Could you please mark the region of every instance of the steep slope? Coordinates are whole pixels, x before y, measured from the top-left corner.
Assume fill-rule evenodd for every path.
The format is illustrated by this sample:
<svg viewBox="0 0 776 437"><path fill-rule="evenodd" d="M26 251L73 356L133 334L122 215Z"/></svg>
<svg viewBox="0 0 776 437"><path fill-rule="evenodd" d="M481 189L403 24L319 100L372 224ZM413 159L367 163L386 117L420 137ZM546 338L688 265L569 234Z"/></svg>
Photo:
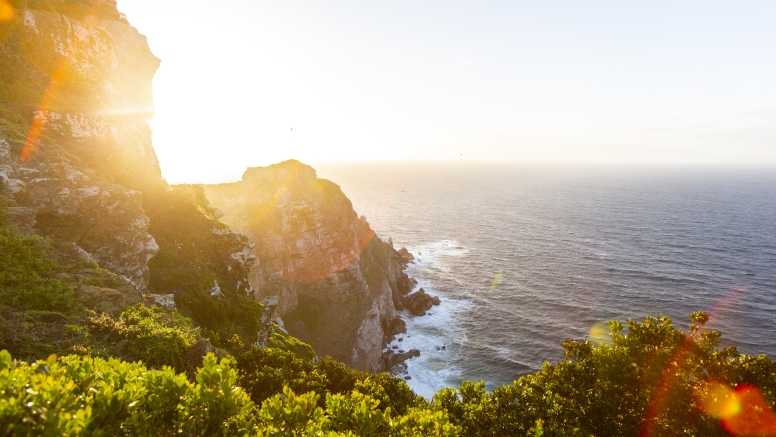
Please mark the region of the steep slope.
<svg viewBox="0 0 776 437"><path fill-rule="evenodd" d="M247 169L241 182L204 186L210 203L224 212L223 222L247 234L255 244L252 252L258 260L251 269L249 279L258 300L278 295L277 316L281 317L289 332L312 346L319 355L328 355L359 369L374 371L389 367L382 350L391 336L404 331L404 322L396 315L396 308L401 306L402 297L413 288L414 282L404 273L405 261L391 245L380 240L363 217L358 217L349 200L335 183L317 178L315 169L293 160L270 166Z"/></svg>
<svg viewBox="0 0 776 437"><path fill-rule="evenodd" d="M152 79L161 62L150 51L145 37L127 23L111 0L13 0L14 11L12 20L0 22L0 204L6 207L15 226L27 234L36 234L51 239L46 250L62 264L61 278L73 284L86 305L103 312L143 300L141 293L168 295L159 301L174 302L216 341L227 341L235 333L255 342L260 323L261 305L253 300L247 276L253 258L249 254L251 242L216 219L199 187L171 187L162 179L147 120L153 116ZM96 287L90 284L105 269L115 275L115 281ZM99 296L116 296L116 288L125 296L116 300L120 305L105 306Z"/></svg>

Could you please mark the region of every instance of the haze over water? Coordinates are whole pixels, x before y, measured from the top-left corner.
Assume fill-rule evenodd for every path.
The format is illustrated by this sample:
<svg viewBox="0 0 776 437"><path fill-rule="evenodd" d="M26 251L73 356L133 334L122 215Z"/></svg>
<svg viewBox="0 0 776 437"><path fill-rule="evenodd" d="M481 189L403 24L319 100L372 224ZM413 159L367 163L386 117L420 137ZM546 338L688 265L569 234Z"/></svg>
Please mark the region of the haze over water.
<svg viewBox="0 0 776 437"><path fill-rule="evenodd" d="M673 318L676 326L687 326L689 313L702 309L712 315L710 326L723 331L723 344L737 345L743 353L776 355L776 173L771 169L738 169L671 167L659 168L602 166L464 164L317 164L318 175L340 185L358 213L365 216L381 238L392 237L396 247L406 246L418 259L408 272L428 291L441 297L443 305L433 308L430 316L415 318L405 314L409 331L397 347L421 349L421 357L408 361L409 385L426 397L445 385L456 386L463 380L486 380L489 390L539 368L544 360L554 362L563 359L562 340L588 338L592 327L601 321L635 319L662 313Z"/></svg>

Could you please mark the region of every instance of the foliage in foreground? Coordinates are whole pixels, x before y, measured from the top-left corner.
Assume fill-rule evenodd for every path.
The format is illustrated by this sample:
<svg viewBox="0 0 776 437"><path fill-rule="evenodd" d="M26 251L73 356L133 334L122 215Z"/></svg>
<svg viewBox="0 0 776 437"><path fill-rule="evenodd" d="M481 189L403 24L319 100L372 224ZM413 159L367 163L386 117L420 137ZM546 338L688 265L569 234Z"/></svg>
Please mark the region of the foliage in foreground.
<svg viewBox="0 0 776 437"><path fill-rule="evenodd" d="M91 332L100 345L110 345L109 354L135 361L142 361L149 366L159 368L166 366L172 367L179 372L192 371L191 364L187 356L189 348L202 338L199 329L192 326L191 320L176 311L165 310L157 306L149 307L138 304L125 310L116 318L104 313L93 317L89 320Z"/></svg>
<svg viewBox="0 0 776 437"><path fill-rule="evenodd" d="M316 362L295 355L291 350L247 348L235 362L207 357L194 382L168 367L155 370L117 360L71 356L28 364L12 360L6 352L0 353L0 435L44 435L41 429L54 435L332 435L389 436L403 435L528 436L674 436L775 435L776 364L768 358L739 355L735 348L719 348L719 333L701 329L707 318L703 313L694 313L689 333L675 328L670 319L661 316L627 324L627 335L621 323L611 322L612 344L591 345L588 341L568 341L563 344L568 358L554 366L546 362L541 370L488 393L482 383L465 382L458 390L446 389L437 393L431 403L416 398L399 379L357 372L327 358Z"/></svg>
<svg viewBox="0 0 776 437"><path fill-rule="evenodd" d="M401 415L407 414L412 408L426 406L427 402L411 390L404 381L387 373L370 373L352 369L342 363L328 357L314 361L301 356L292 350L271 345L266 348L252 347L237 356L238 384L245 389L257 404L283 392L287 387L297 393L315 392L318 396L319 406L323 406L329 395L339 394L344 395L357 391L379 401L379 409Z"/></svg>
<svg viewBox="0 0 776 437"><path fill-rule="evenodd" d="M465 382L458 390L446 389L435 394L433 405L445 409L453 423L462 426L465 435L628 436L675 436L776 435L776 417L772 411L776 402L776 364L764 355L757 357L741 355L732 347L718 349L720 333L701 329L708 318L704 313L693 313L690 334L676 329L668 317L649 317L642 323L627 321L627 335L621 323L614 321L610 324L612 344L593 347L588 341L566 341L563 345L568 358L554 366L546 362L539 372L521 377L511 386L502 386L487 394L482 383ZM747 396L735 394L747 391Z"/></svg>
<svg viewBox="0 0 776 437"><path fill-rule="evenodd" d="M452 436L457 431L442 412L428 410L412 409L400 417L392 417L389 409L379 410L379 401L357 391L344 395L326 395L325 409L319 406L320 395L312 393L297 396L289 389L264 401L260 406L254 405L244 391L235 385L237 374L230 361L224 358L219 364L214 356L208 354L193 383L167 367L160 370L149 370L140 364L132 364L116 360L71 356L58 359L54 357L31 364L12 360L9 354L4 351L0 353L0 433L7 435L105 436L122 435L171 436L175 435L224 436L250 435L267 436L325 435Z"/></svg>

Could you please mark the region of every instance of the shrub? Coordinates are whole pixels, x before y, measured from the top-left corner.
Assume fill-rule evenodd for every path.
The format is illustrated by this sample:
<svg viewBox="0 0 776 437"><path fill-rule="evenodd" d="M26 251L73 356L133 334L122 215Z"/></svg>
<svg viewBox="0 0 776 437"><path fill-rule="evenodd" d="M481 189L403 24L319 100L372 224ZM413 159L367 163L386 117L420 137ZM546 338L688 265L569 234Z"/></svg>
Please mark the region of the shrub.
<svg viewBox="0 0 776 437"><path fill-rule="evenodd" d="M379 409L383 411L391 410L393 414L404 415L411 408L425 405L424 400L413 392L404 381L387 373L373 374L352 369L328 357L314 361L304 356L300 356L294 352L270 346L266 348L252 347L237 356L238 382L250 395L253 401L258 404L276 395L281 394L286 386L296 393L314 392L320 395L318 399L319 405L323 407L327 395L342 395L358 392L378 401Z"/></svg>
<svg viewBox="0 0 776 437"><path fill-rule="evenodd" d="M236 374L229 361L225 359L218 363L212 355L206 357L203 367L197 372L196 383L189 382L184 374L176 374L169 366L159 370L149 370L139 363L127 363L118 360L71 356L32 363L13 361L7 351L1 351L0 357L0 431L5 435L55 435L59 436L104 435L130 435L169 436L182 434L222 436L247 434L247 416L253 405L243 391L234 385Z"/></svg>
<svg viewBox="0 0 776 437"><path fill-rule="evenodd" d="M751 357L740 355L733 347L719 348L719 332L701 329L708 317L701 313L693 313L689 333L676 329L668 317L647 317L642 323L627 321L627 335L622 325L614 320L611 324L612 345L601 344L594 347L588 341L566 341L563 345L568 359L553 365L545 363L540 371L521 377L510 386L499 387L491 394L486 392L483 383L464 382L458 390L444 389L434 396L433 407L446 411L453 423L460 425L466 435L532 435L542 433L549 435L689 435L720 436L727 435L719 418L704 411L702 395L709 384L718 384L731 393L735 387L755 386L768 408L773 409L776 390L776 364L765 356ZM771 411L772 423L762 422L760 430L776 429L776 418ZM757 414L741 403L741 416L756 418Z"/></svg>
<svg viewBox="0 0 776 437"><path fill-rule="evenodd" d="M138 363L129 363L118 360L72 356L60 358L53 357L30 364L13 360L5 350L0 355L0 431L5 435L55 435L59 436L116 435L170 436L177 435L228 436L261 435L288 436L314 435L385 436L457 436L457 430L440 411L411 409L406 416L391 418L390 411L378 409L379 401L358 392L346 394L327 394L322 407L320 400L322 396L313 392L297 395L287 387L279 394L268 398L257 408L242 389L236 386L237 374L230 361L224 358L219 364L213 355L207 355L193 382L169 368L151 370Z"/></svg>
<svg viewBox="0 0 776 437"><path fill-rule="evenodd" d="M193 370L187 356L188 349L201 337L200 329L192 327L191 320L175 311L167 311L156 306L148 307L138 304L125 310L115 319L104 313L90 318L91 331L97 340L110 345L120 344L120 347L114 346L112 352L127 359L144 361L149 367L159 368L166 365L172 367L179 371Z"/></svg>
<svg viewBox="0 0 776 437"><path fill-rule="evenodd" d="M261 326L260 319L263 307L247 294L247 268L230 255L239 252L249 244L247 237L229 232L227 227L213 217L201 186L181 185L167 189L149 190L144 193L143 202L144 208L151 220L149 231L160 247L158 254L149 261L151 291L160 294L174 294L177 307L198 325L212 333L211 340L220 346L220 339L229 339L236 333L246 342L254 342ZM224 296L214 297L209 293L215 282L219 285Z"/></svg>
<svg viewBox="0 0 776 437"><path fill-rule="evenodd" d="M23 235L11 224L5 207L0 204L0 306L17 310L53 311L67 314L81 307L71 286L53 277L60 269L58 263L47 253L48 249L46 240L38 236Z"/></svg>

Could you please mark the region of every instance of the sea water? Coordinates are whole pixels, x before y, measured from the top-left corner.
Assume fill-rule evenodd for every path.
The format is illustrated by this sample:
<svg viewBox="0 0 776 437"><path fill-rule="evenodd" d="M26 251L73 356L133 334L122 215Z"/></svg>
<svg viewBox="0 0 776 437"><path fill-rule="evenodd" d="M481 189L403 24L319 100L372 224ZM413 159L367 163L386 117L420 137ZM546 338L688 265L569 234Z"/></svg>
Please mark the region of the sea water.
<svg viewBox="0 0 776 437"><path fill-rule="evenodd" d="M340 185L358 213L365 216L381 238L391 237L396 248L406 246L417 258L407 271L426 291L439 296L442 302L420 318L402 313L409 330L390 346L401 350L420 349L421 356L407 361L408 384L425 397L446 386L457 386L463 380L484 380L489 390L539 368L543 362L563 360L562 340L590 338L608 320L640 319L662 313L672 318L677 326L686 327L690 312L702 310L711 315L710 326L723 332L723 344L737 346L742 353L776 355L776 170L764 168L723 168L476 164L316 164L319 175Z"/></svg>

